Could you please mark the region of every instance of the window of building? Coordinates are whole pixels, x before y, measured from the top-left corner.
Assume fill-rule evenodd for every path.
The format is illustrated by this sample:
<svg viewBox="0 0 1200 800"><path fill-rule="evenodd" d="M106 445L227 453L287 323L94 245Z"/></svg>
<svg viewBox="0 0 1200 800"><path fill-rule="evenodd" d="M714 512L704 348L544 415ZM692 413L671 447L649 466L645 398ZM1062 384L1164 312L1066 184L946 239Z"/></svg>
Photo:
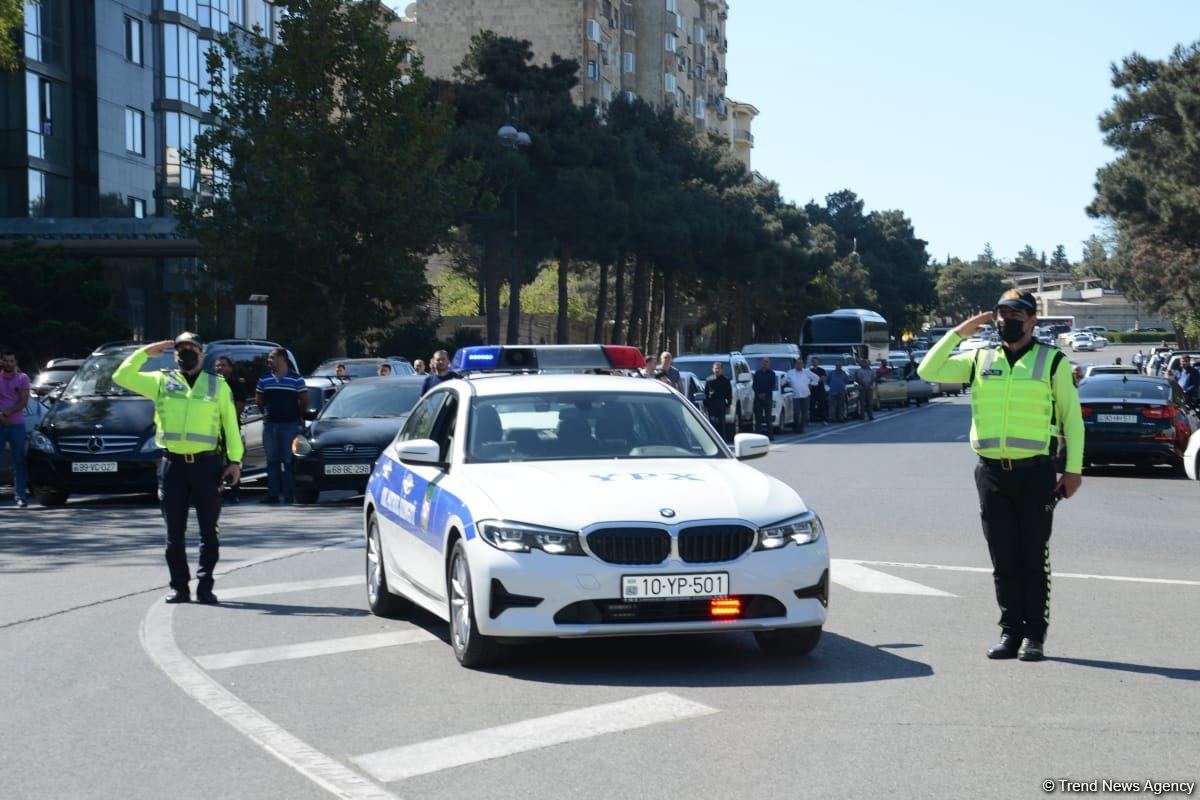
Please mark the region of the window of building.
<svg viewBox="0 0 1200 800"><path fill-rule="evenodd" d="M665 37L665 49L669 52L673 53L677 52L678 37L675 34L669 33Z"/></svg>
<svg viewBox="0 0 1200 800"><path fill-rule="evenodd" d="M258 4L260 9L258 23L262 30L262 35L269 40L274 40L275 33L274 16L274 5L266 0L259 0Z"/></svg>
<svg viewBox="0 0 1200 800"><path fill-rule="evenodd" d="M625 52L623 55L623 71L627 73L633 73L636 69L636 63L635 54L631 52Z"/></svg>
<svg viewBox="0 0 1200 800"><path fill-rule="evenodd" d="M587 75L589 79L596 80L599 78L599 68L597 63L594 59L587 62Z"/></svg>
<svg viewBox="0 0 1200 800"><path fill-rule="evenodd" d="M127 16L124 19L125 49L125 57L127 61L139 65L143 64L143 52L142 23L140 19Z"/></svg>
<svg viewBox="0 0 1200 800"><path fill-rule="evenodd" d="M611 102L613 94L613 88L611 83L606 79L601 81L601 100L606 104Z"/></svg>
<svg viewBox="0 0 1200 800"><path fill-rule="evenodd" d="M128 204L131 216L136 219L144 219L146 210L145 199L129 196L128 199Z"/></svg>
<svg viewBox="0 0 1200 800"><path fill-rule="evenodd" d="M676 79L674 74L666 74L665 79L665 87L666 93L673 96L676 90Z"/></svg>
<svg viewBox="0 0 1200 800"><path fill-rule="evenodd" d="M59 119L66 108L65 86L32 72L25 72L26 88L26 134L28 155L66 165L67 161L65 132L66 128L65 119Z"/></svg>
<svg viewBox="0 0 1200 800"><path fill-rule="evenodd" d="M169 186L192 190L196 189L196 172L194 167L184 156L184 151L191 153L195 147L195 140L200 130L200 123L197 117L176 112L166 112L165 117L166 140L165 145L165 183Z"/></svg>
<svg viewBox="0 0 1200 800"><path fill-rule="evenodd" d="M695 101L695 116L700 119L705 118L705 104L703 98L697 97Z"/></svg>
<svg viewBox="0 0 1200 800"><path fill-rule="evenodd" d="M140 110L126 107L125 112L125 151L141 156L145 156L144 135L144 113Z"/></svg>
<svg viewBox="0 0 1200 800"><path fill-rule="evenodd" d="M634 15L630 12L625 12L622 16L622 28L627 31L635 31L635 20Z"/></svg>
<svg viewBox="0 0 1200 800"><path fill-rule="evenodd" d="M164 50L165 97L199 106L200 71L199 36L189 28L173 24L163 24Z"/></svg>
<svg viewBox="0 0 1200 800"><path fill-rule="evenodd" d="M28 212L31 217L57 217L70 216L70 199L69 182L66 178L31 168L28 172Z"/></svg>
<svg viewBox="0 0 1200 800"><path fill-rule="evenodd" d="M198 0L163 0L163 10L176 12L182 15L198 21Z"/></svg>
<svg viewBox="0 0 1200 800"><path fill-rule="evenodd" d="M222 84L227 87L230 85L232 72L231 62L217 41L204 39L200 40L199 63L199 77L200 87L198 105L203 112L209 112L212 102L212 80L208 71L208 56L211 51L217 53L221 65L220 76Z"/></svg>
<svg viewBox="0 0 1200 800"><path fill-rule="evenodd" d="M695 43L702 45L705 44L705 29L702 23L697 23L695 26L695 34L694 39Z"/></svg>
<svg viewBox="0 0 1200 800"><path fill-rule="evenodd" d="M594 19L588 19L586 25L587 38L592 41L597 43L601 41L600 27L598 21Z"/></svg>
<svg viewBox="0 0 1200 800"><path fill-rule="evenodd" d="M236 5L238 0L198 0L197 13L197 19L202 27L212 29L217 32L224 33L228 31L230 19L230 5Z"/></svg>
<svg viewBox="0 0 1200 800"><path fill-rule="evenodd" d="M677 9L677 0L666 0L666 10L671 13L676 13Z"/></svg>
<svg viewBox="0 0 1200 800"><path fill-rule="evenodd" d="M25 54L32 59L61 67L65 66L66 18L65 0L24 0L24 43Z"/></svg>

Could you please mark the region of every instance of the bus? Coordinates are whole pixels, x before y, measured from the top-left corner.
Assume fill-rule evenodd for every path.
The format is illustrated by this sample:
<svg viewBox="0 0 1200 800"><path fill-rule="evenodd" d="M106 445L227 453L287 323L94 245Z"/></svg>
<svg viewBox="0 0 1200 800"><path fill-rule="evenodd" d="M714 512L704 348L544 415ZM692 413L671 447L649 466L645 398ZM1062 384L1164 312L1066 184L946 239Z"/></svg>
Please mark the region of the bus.
<svg viewBox="0 0 1200 800"><path fill-rule="evenodd" d="M800 337L800 351L806 362L813 354L851 354L857 359L866 358L873 362L887 358L890 343L888 325L885 319L878 313L863 309L839 309L829 313L809 316L803 324Z"/></svg>

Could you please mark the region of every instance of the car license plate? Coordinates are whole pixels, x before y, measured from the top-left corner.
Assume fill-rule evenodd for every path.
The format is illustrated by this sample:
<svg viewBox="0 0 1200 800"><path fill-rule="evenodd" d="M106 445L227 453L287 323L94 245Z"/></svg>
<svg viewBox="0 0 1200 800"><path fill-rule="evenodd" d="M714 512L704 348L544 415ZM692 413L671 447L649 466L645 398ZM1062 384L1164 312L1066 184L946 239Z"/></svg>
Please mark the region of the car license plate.
<svg viewBox="0 0 1200 800"><path fill-rule="evenodd" d="M622 575L622 600L627 601L654 600L665 600L697 598L721 597L729 595L729 580L728 573L716 573L673 574L669 575Z"/></svg>
<svg viewBox="0 0 1200 800"><path fill-rule="evenodd" d="M1137 415L1113 414L1097 414L1097 421L1101 423L1111 423L1136 424L1137 420Z"/></svg>
<svg viewBox="0 0 1200 800"><path fill-rule="evenodd" d="M366 464L325 464L324 469L325 475L369 475L373 466Z"/></svg>
<svg viewBox="0 0 1200 800"><path fill-rule="evenodd" d="M72 462L72 472L79 473L114 473L118 471L118 467L117 462Z"/></svg>

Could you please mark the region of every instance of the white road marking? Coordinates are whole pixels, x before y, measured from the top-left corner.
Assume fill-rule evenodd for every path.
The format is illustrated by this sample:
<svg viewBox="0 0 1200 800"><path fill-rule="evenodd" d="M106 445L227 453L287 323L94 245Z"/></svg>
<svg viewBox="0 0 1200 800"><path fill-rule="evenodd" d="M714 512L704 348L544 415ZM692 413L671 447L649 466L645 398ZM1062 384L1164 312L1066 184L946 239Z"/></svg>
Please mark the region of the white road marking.
<svg viewBox="0 0 1200 800"><path fill-rule="evenodd" d="M333 578L259 585L243 587L223 588L219 589L219 597L223 600L253 597L356 585L360 584L365 586L365 577L361 575L353 575Z"/></svg>
<svg viewBox="0 0 1200 800"><path fill-rule="evenodd" d="M394 632L371 634L307 642L289 645L251 649L199 656L194 659L198 665L208 670L225 669L240 666L358 651L433 641L438 638L423 630L413 629Z"/></svg>
<svg viewBox="0 0 1200 800"><path fill-rule="evenodd" d="M1173 579L1074 573L1053 572L1052 577L1140 583L1167 585L1192 586L1200 586L1200 580ZM965 572L992 573L992 568L899 562L856 560L852 563L882 567L924 569Z"/></svg>
<svg viewBox="0 0 1200 800"><path fill-rule="evenodd" d="M873 420L869 420L848 425L835 423L836 427L818 434L803 437L799 442L808 442L817 440L828 436L858 429L865 426L898 418L903 416L937 406L927 404L923 406L917 406L907 410L891 413L886 416L880 416Z"/></svg>
<svg viewBox="0 0 1200 800"><path fill-rule="evenodd" d="M857 592L887 594L899 594L925 596L952 597L956 595L906 579L897 577L863 566L862 562L858 562L839 559L831 559L830 580L834 583Z"/></svg>
<svg viewBox="0 0 1200 800"><path fill-rule="evenodd" d="M473 732L390 749L360 756L350 759L378 780L385 783L588 738L716 713L717 709L665 692L661 692L615 702L532 719Z"/></svg>
<svg viewBox="0 0 1200 800"><path fill-rule="evenodd" d="M173 634L173 614L176 606L156 602L144 618L140 633L142 646L154 663L186 693L211 712L285 764L337 797L349 800L397 800L396 796L373 783L352 769L314 749L235 696L203 671L179 649Z"/></svg>

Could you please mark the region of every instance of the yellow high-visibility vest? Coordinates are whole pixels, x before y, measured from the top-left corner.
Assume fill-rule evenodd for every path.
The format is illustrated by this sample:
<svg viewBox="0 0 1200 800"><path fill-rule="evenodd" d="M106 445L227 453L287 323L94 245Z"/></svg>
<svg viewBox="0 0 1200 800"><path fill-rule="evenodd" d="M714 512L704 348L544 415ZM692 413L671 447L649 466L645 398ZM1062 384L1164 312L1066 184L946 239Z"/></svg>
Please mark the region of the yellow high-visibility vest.
<svg viewBox="0 0 1200 800"><path fill-rule="evenodd" d="M1056 349L1036 343L1012 366L999 348L986 348L976 352L974 378L971 386L972 424L970 439L973 450L981 456L996 459L1020 459L1049 453L1051 441L1057 435L1051 374Z"/></svg>

